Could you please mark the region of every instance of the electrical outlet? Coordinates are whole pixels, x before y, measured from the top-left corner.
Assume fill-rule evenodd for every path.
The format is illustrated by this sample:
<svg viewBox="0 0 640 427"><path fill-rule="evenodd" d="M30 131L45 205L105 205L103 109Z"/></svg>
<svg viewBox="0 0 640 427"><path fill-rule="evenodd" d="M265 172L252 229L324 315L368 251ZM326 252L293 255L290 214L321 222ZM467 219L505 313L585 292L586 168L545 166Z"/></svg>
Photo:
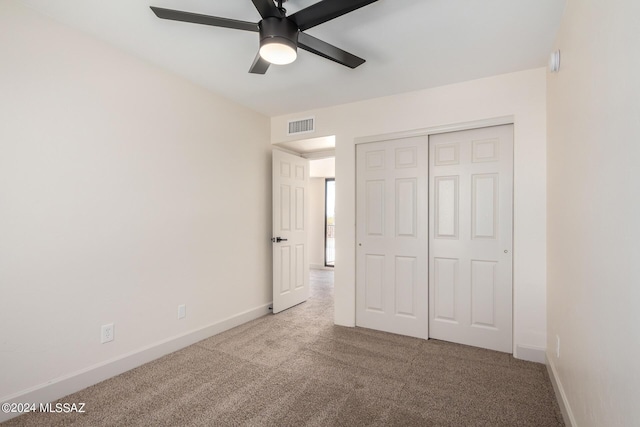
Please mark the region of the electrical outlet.
<svg viewBox="0 0 640 427"><path fill-rule="evenodd" d="M112 323L108 324L102 325L101 330L101 343L106 343L114 340L114 325L115 324Z"/></svg>
<svg viewBox="0 0 640 427"><path fill-rule="evenodd" d="M182 319L186 317L186 305L184 304L182 304L178 306L178 319Z"/></svg>
<svg viewBox="0 0 640 427"><path fill-rule="evenodd" d="M560 358L560 338L557 334L556 336L556 357L559 358Z"/></svg>

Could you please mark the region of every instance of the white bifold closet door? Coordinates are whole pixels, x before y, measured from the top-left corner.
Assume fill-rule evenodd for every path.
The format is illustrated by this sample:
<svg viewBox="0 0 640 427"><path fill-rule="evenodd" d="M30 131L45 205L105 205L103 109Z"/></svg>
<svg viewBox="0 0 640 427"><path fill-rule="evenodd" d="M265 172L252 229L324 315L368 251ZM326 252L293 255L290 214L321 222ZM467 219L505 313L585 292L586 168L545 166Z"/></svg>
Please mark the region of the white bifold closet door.
<svg viewBox="0 0 640 427"><path fill-rule="evenodd" d="M357 199L356 324L363 327L427 339L428 327L427 214L428 210L427 137L410 138L357 145Z"/></svg>
<svg viewBox="0 0 640 427"><path fill-rule="evenodd" d="M512 353L512 265L513 185L513 125L506 125L429 136L429 143L429 275L430 337L470 345Z"/></svg>

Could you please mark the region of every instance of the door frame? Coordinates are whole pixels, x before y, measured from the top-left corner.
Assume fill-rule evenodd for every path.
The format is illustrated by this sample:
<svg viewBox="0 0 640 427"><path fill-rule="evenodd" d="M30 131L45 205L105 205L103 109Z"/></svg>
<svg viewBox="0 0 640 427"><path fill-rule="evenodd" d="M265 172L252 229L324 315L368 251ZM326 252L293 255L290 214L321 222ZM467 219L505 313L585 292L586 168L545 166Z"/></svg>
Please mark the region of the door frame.
<svg viewBox="0 0 640 427"><path fill-rule="evenodd" d="M517 132L517 124L513 115L504 116L437 126L426 128L382 134L354 138L354 162L353 166L354 180L354 192L357 193L357 157L355 154L357 150L357 146L361 144L413 137L424 136L428 137L431 135L488 127L504 125L514 125L514 152L515 152L517 140L516 136ZM517 346L515 335L517 318L516 314L517 306L515 303L516 299L517 288L515 285L515 266L514 257L512 257L512 354L516 356ZM516 217L514 212L512 227L513 234L511 239L515 244L516 238L515 227ZM355 239L352 249L354 254L354 259L357 259L357 239ZM356 290L354 287L354 316L357 309ZM517 172L515 168L515 160L514 163L514 196L515 194L515 176Z"/></svg>

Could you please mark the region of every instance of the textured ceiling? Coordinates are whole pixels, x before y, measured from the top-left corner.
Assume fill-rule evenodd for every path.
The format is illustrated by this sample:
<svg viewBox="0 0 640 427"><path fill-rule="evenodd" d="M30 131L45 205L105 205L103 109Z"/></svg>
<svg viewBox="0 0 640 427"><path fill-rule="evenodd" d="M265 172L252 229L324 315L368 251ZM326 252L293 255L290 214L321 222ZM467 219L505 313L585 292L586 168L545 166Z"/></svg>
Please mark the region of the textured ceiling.
<svg viewBox="0 0 640 427"><path fill-rule="evenodd" d="M81 30L259 112L272 116L416 90L543 66L546 62L560 22L566 0L382 0L309 30L310 34L366 59L366 64L353 70L304 51L299 51L298 59L291 65L271 66L265 76L247 73L258 49L257 33L157 19L150 9L150 5L255 22L261 19L250 0L21 0L27 5L63 23ZM284 4L290 14L318 0L291 0Z"/></svg>

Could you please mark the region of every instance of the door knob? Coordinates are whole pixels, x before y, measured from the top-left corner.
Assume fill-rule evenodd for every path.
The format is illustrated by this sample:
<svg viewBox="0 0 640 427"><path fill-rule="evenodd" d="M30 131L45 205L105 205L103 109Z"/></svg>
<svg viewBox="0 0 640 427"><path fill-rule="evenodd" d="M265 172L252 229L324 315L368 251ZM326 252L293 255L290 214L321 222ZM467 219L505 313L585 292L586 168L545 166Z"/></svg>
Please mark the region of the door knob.
<svg viewBox="0 0 640 427"><path fill-rule="evenodd" d="M288 241L288 239L279 237L275 237L271 239L273 243L274 242L277 243L284 241Z"/></svg>

